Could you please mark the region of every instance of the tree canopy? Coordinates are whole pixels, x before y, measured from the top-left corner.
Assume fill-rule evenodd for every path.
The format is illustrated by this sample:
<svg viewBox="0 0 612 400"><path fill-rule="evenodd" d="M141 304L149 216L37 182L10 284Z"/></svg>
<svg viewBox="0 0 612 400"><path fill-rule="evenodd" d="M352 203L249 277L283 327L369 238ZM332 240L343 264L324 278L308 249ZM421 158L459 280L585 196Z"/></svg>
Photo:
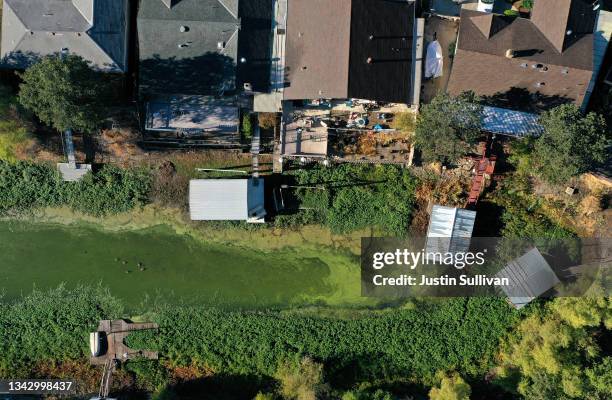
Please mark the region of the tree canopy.
<svg viewBox="0 0 612 400"><path fill-rule="evenodd" d="M502 363L498 376L502 379L514 376L518 379L518 392L528 399L608 399L612 394L612 375L611 371L612 359L606 354L605 345L609 340L612 326L612 309L609 297L587 295L579 298L558 298L549 304L540 312L536 312L524 319L503 346L500 356ZM511 387L517 387L514 382Z"/></svg>
<svg viewBox="0 0 612 400"><path fill-rule="evenodd" d="M431 102L423 107L417 121L415 141L422 154L424 160L430 162L453 163L469 152L470 148L476 141L480 132L482 112L482 106L478 104L477 99L473 93L464 93L454 98L446 94L441 94L435 97Z"/></svg>
<svg viewBox="0 0 612 400"><path fill-rule="evenodd" d="M429 395L430 400L470 400L471 388L456 372L448 376L443 376L439 388L435 387L430 390Z"/></svg>
<svg viewBox="0 0 612 400"><path fill-rule="evenodd" d="M85 133L89 133L97 129L101 122L101 103L105 90L99 75L89 67L88 63L80 57L75 55L50 56L31 66L21 75L22 81L18 97L20 103L27 109L31 111L43 122L61 131L72 129Z"/></svg>
<svg viewBox="0 0 612 400"><path fill-rule="evenodd" d="M604 117L592 112L584 116L576 105L562 105L542 114L541 121L545 132L536 140L532 157L532 161L538 174L546 180L552 183L562 183L574 176L586 172L600 163L604 162L609 155L609 149L612 143L612 133L607 129Z"/></svg>

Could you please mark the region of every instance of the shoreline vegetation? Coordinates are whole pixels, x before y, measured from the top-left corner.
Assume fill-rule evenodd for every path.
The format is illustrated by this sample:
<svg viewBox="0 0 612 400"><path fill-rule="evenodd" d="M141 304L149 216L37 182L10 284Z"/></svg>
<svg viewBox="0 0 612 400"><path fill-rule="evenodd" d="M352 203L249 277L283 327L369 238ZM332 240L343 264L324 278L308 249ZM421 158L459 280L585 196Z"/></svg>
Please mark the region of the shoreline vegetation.
<svg viewBox="0 0 612 400"><path fill-rule="evenodd" d="M187 220L183 210L176 208L162 207L152 204L122 213L98 217L74 211L67 207L51 207L35 210L25 214L1 217L0 220L47 224L63 226L85 226L108 232L137 231L162 225L168 227L178 235L187 235L199 241L266 251L271 251L289 248L308 247L316 248L320 246L332 249L345 250L355 255L360 255L360 238L378 234L376 229L364 229L344 234L333 233L329 228L315 224L298 227L252 226L240 224L210 222L198 223Z"/></svg>
<svg viewBox="0 0 612 400"><path fill-rule="evenodd" d="M205 393L213 398L252 399L259 393L267 393L270 399L366 399L399 400L408 397L423 398L435 388L456 384L474 395L474 399L486 398L607 399L611 393L609 383L611 361L607 351L612 326L610 298L594 293L581 298L559 298L548 301L537 301L520 311L514 310L501 298L412 299L403 305L372 310L332 309L324 307L295 308L286 310L222 310L215 307L160 305L143 308L132 320L159 322L159 330L136 332L127 339L129 347L159 351L159 361L134 360L122 365L115 375L113 393L129 394L129 398L178 399ZM87 364L87 336L100 319L119 318L126 316L125 304L103 288L81 287L70 289L60 287L44 291L37 290L17 301L0 300L0 377L59 378L69 376L77 381L80 395L96 391L98 371ZM307 397L296 396L297 392L313 394Z"/></svg>

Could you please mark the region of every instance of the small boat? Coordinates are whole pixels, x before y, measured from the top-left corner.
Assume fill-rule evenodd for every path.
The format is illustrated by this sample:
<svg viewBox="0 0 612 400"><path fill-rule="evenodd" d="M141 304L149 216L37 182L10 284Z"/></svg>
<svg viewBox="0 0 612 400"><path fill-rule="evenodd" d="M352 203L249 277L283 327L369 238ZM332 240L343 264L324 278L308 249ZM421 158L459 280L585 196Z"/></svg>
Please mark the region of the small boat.
<svg viewBox="0 0 612 400"><path fill-rule="evenodd" d="M98 332L93 332L91 333L90 334L90 350L93 357L97 357L100 356L102 345L101 347L102 341L102 335Z"/></svg>

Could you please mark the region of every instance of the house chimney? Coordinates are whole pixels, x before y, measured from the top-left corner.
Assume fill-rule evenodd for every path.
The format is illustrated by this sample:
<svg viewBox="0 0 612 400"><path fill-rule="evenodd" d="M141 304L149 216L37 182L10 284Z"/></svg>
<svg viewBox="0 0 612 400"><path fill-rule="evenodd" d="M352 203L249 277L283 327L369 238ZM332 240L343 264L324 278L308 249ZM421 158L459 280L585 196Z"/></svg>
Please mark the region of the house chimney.
<svg viewBox="0 0 612 400"><path fill-rule="evenodd" d="M511 59L515 57L515 51L512 49L507 49L505 54L506 58Z"/></svg>

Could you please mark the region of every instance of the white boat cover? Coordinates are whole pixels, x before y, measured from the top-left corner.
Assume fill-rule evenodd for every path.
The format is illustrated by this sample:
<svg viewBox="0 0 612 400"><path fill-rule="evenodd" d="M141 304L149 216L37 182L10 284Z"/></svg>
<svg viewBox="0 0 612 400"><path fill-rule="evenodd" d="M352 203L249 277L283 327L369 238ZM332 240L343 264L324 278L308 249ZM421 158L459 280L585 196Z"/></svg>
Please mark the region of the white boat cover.
<svg viewBox="0 0 612 400"><path fill-rule="evenodd" d="M443 61L442 48L437 40L429 43L426 52L425 73L425 78L437 78L443 76Z"/></svg>

